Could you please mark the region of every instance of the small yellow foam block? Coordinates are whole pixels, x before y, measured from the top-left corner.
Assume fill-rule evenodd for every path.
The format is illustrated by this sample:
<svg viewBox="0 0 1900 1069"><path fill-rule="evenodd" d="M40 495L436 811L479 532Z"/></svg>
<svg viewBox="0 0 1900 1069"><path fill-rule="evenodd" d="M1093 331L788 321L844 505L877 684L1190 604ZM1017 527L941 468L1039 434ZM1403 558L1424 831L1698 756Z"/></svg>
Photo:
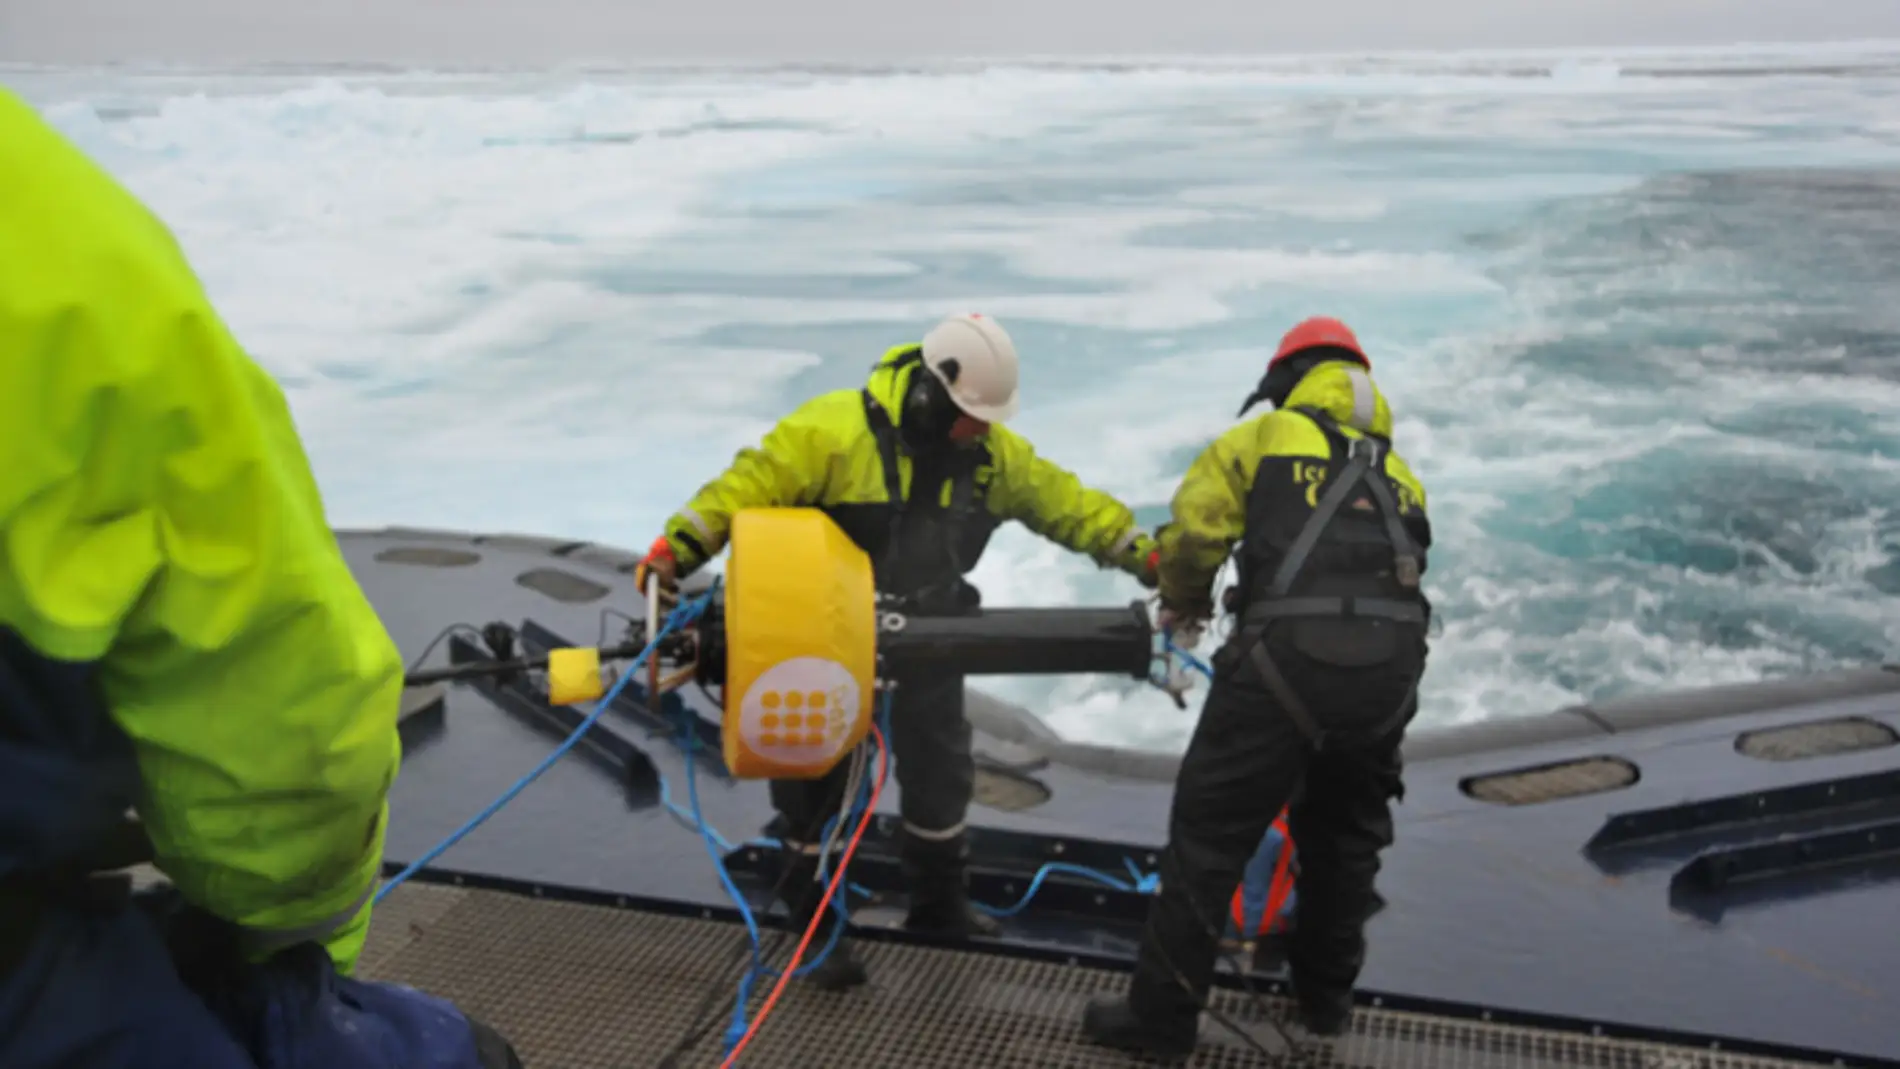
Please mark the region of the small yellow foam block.
<svg viewBox="0 0 1900 1069"><path fill-rule="evenodd" d="M593 647L578 648L561 648L550 651L548 661L549 701L550 705L568 705L599 699L605 691L600 672L599 650Z"/></svg>

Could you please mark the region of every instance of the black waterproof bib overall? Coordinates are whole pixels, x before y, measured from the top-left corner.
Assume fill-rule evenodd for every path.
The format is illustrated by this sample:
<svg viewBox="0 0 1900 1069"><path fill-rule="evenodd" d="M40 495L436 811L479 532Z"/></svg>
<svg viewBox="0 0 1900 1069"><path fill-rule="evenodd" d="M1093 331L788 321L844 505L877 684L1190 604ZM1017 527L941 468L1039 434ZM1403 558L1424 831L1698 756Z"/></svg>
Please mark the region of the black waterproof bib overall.
<svg viewBox="0 0 1900 1069"><path fill-rule="evenodd" d="M1325 478L1311 500L1293 471L1311 458L1268 455L1255 475L1239 557L1240 627L1214 658L1215 679L1179 771L1159 892L1151 908L1130 993L1131 1006L1156 1037L1191 1047L1213 970L1225 907L1276 814L1291 801L1290 826L1301 860L1288 963L1303 1006L1344 1012L1365 956L1364 923L1381 905L1374 888L1380 851L1393 840L1388 802L1402 793L1398 743L1416 708L1416 688L1424 667L1429 606L1417 588L1431 531L1422 511L1401 514L1397 486L1383 471L1388 442L1373 436L1349 438L1325 411L1295 408L1320 426L1332 448Z"/></svg>
<svg viewBox="0 0 1900 1069"><path fill-rule="evenodd" d="M984 504L978 473L991 460L983 446L948 447L912 456L911 494L902 494L898 464L901 440L888 414L867 389L863 396L867 424L878 445L888 499L881 503L820 506L874 562L877 589L897 610L914 614L951 614L976 608L981 596L963 577L976 564L999 523ZM899 677L892 703L889 745L894 762L904 830L901 859L911 897L911 921L917 927L958 932L969 918L964 876L967 847L965 821L974 790L973 732L964 712L964 678L958 673L932 673ZM842 808L848 762L843 762L822 780L773 780L770 795L786 826L779 830L799 869L815 867L824 824ZM785 892L795 917L808 920L823 887L796 874Z"/></svg>

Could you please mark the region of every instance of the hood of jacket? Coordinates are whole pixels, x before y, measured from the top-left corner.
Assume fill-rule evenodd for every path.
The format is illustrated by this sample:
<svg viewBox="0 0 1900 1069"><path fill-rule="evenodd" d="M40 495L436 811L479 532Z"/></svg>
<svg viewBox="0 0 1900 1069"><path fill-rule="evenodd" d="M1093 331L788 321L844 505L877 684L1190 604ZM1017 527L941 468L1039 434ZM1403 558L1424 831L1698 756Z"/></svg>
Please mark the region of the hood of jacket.
<svg viewBox="0 0 1900 1069"><path fill-rule="evenodd" d="M1389 438L1392 433L1392 417L1387 400L1364 368L1352 361L1339 360L1318 365L1305 375L1287 397L1285 410L1303 406L1323 410L1343 426Z"/></svg>

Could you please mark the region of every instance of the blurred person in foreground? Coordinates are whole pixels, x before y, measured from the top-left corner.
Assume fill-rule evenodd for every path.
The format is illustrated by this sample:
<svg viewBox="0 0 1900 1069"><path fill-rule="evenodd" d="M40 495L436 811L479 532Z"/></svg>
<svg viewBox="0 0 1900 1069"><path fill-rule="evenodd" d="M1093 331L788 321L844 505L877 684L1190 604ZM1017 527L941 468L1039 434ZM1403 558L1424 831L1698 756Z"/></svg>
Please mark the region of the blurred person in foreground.
<svg viewBox="0 0 1900 1069"><path fill-rule="evenodd" d="M341 556L281 391L228 334L167 228L14 95L0 89L0 542L0 964L0 1066L21 1069L520 1069L508 1042L444 1001L407 987L349 978L364 942L382 859L387 793L398 771L402 659ZM149 857L172 883L135 893L123 868Z"/></svg>

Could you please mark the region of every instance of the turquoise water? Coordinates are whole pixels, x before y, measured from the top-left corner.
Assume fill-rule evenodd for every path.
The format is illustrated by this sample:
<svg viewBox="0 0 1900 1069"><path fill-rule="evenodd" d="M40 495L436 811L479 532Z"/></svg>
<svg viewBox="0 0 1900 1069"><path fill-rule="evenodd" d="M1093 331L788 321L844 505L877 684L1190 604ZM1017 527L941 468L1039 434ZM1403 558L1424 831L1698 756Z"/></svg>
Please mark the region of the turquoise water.
<svg viewBox="0 0 1900 1069"><path fill-rule="evenodd" d="M1356 324L1398 416L1397 442L1428 484L1440 539L1427 580L1445 622L1423 692L1427 720L1512 716L1627 691L1770 676L1889 657L1900 643L1900 224L1900 48L1858 50L835 70L513 72L0 70L173 225L238 334L284 382L337 522L526 530L642 547L665 516L803 395L857 382L876 355L957 309L1001 317L1024 352L1022 430L1048 455L1157 520L1192 455L1230 422L1279 333L1298 316L1326 311ZM1178 748L1192 722L1158 694L1121 681L1083 679L995 681L990 689L1032 702L1070 736ZM977 572L990 604L1114 603L1140 595L1134 585L1011 529Z"/></svg>

